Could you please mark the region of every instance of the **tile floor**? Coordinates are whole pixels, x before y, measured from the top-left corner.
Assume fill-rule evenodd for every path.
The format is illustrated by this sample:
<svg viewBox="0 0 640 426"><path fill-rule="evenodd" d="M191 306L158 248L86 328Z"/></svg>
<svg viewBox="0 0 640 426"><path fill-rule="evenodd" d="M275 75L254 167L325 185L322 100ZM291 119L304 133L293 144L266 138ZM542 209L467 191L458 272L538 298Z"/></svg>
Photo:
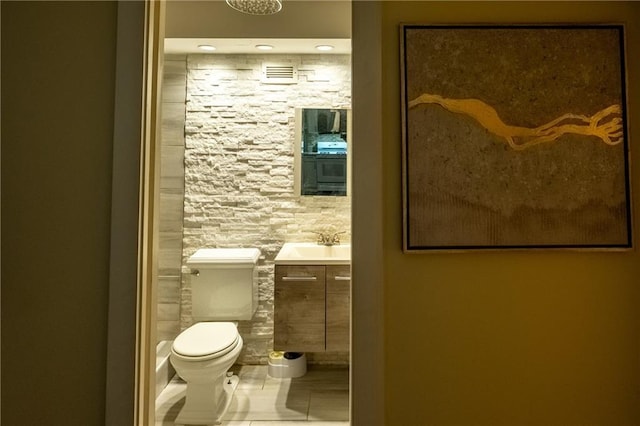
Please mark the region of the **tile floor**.
<svg viewBox="0 0 640 426"><path fill-rule="evenodd" d="M330 367L309 365L307 373L303 377L290 379L276 379L267 375L267 366L233 366L232 371L239 376L240 380L229 409L223 419L222 426L349 426L349 373L347 367ZM156 426L174 426L174 420L184 403L186 384L175 376L156 400Z"/></svg>

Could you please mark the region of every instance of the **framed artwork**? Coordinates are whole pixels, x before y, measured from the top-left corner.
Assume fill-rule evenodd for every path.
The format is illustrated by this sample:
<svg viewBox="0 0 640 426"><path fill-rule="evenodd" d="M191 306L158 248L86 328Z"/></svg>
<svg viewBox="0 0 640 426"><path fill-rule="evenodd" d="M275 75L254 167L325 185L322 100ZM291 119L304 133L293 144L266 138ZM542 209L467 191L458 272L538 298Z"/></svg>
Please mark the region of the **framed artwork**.
<svg viewBox="0 0 640 426"><path fill-rule="evenodd" d="M513 249L628 249L632 247L625 75L624 29L622 25L406 25L401 26L401 73L403 165L403 242L405 251Z"/></svg>

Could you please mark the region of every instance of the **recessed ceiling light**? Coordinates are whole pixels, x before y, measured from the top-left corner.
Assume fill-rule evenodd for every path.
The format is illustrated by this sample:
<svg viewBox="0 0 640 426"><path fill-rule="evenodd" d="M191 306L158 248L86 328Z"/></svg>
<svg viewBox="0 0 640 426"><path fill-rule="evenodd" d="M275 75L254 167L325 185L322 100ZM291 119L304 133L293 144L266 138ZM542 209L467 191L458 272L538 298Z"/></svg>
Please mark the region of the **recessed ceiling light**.
<svg viewBox="0 0 640 426"><path fill-rule="evenodd" d="M330 51L334 49L334 46L330 45L319 45L315 47L317 49L315 50L324 51Z"/></svg>
<svg viewBox="0 0 640 426"><path fill-rule="evenodd" d="M216 49L217 48L211 45L200 45L197 47L201 50L206 51L215 51Z"/></svg>
<svg viewBox="0 0 640 426"><path fill-rule="evenodd" d="M274 48L274 46L265 44L260 44L255 46L256 49L266 51L275 49Z"/></svg>

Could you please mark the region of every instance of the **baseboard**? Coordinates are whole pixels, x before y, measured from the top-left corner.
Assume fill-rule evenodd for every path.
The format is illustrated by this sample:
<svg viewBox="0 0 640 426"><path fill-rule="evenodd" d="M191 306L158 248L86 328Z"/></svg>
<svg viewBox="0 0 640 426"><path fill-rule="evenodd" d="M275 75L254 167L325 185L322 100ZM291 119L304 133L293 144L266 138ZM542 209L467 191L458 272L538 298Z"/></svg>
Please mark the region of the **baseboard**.
<svg viewBox="0 0 640 426"><path fill-rule="evenodd" d="M158 343L156 350L156 399L175 375L175 371L169 359L171 349L172 341L162 341Z"/></svg>

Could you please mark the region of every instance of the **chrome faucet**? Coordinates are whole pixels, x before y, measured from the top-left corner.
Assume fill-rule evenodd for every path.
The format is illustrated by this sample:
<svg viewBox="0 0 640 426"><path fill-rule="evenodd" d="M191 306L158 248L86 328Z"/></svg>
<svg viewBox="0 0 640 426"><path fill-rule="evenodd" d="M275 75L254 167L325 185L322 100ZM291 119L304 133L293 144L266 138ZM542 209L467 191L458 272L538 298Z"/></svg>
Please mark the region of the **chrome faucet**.
<svg viewBox="0 0 640 426"><path fill-rule="evenodd" d="M338 245L340 244L340 239L339 235L345 233L346 231L337 232L333 233L319 232L311 231L318 235L317 242L318 245L323 245L327 246Z"/></svg>

